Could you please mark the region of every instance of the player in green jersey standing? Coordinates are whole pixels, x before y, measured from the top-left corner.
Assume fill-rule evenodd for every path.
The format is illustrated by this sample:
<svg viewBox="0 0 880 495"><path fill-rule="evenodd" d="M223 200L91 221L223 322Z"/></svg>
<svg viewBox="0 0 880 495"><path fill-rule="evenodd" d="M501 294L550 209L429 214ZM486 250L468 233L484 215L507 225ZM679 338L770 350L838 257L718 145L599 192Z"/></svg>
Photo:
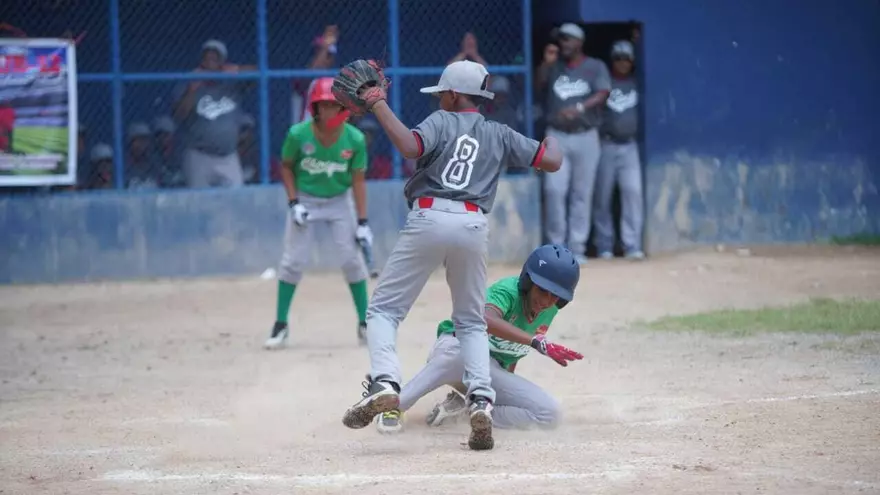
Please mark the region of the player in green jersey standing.
<svg viewBox="0 0 880 495"><path fill-rule="evenodd" d="M314 233L311 225L317 222L325 222L329 225L335 247L334 252L339 259L357 311L358 321L357 334L361 344L365 344L366 312L368 301L366 278L368 273L357 244L372 244L373 236L367 223L365 171L368 160L364 134L355 127L347 123L348 113L336 100L331 91L333 78L323 78L316 81L309 98L313 118L292 126L283 144L281 175L289 202L283 254L280 264L275 325L264 347L271 349L283 346L289 336L288 313L296 289L310 258L310 250ZM352 204L352 195L357 216L356 223Z"/></svg>
<svg viewBox="0 0 880 495"><path fill-rule="evenodd" d="M490 374L496 397L493 414L493 424L499 428L553 427L558 422L560 414L557 401L538 386L514 373L516 363L534 349L566 367L570 361L583 359L582 355L563 346L549 342L545 335L558 311L572 300L581 270L574 254L563 246L550 244L539 247L530 254L519 275L501 279L488 288L485 313L488 330L491 361ZM464 366L452 321L446 320L438 325L438 338L432 349L426 366L401 388L399 408L377 416L377 429L383 433L396 433L402 429L401 412L409 409L423 396L444 385L453 386L453 390L444 402L437 405L427 419L428 425L439 426L446 419L466 411L465 398L460 392Z"/></svg>

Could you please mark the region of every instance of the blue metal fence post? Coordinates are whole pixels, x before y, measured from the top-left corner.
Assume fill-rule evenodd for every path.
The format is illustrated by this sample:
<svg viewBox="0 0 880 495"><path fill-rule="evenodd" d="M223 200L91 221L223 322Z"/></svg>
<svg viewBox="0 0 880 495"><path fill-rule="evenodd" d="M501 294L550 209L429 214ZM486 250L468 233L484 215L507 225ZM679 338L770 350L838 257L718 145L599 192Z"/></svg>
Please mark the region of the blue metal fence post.
<svg viewBox="0 0 880 495"><path fill-rule="evenodd" d="M390 66L395 69L400 67L399 31L399 0L388 0L389 43L390 59ZM402 80L404 76L398 75L390 91L391 101L391 107L395 114L401 117L402 105L402 101L401 97L403 89ZM396 148L392 147L393 178L397 179L402 178L402 157Z"/></svg>
<svg viewBox="0 0 880 495"><path fill-rule="evenodd" d="M267 0L257 0L257 35L259 82L259 107L260 113L259 117L260 147L260 175L262 184L269 184L270 143L269 122L269 88L268 84L269 76L267 18Z"/></svg>
<svg viewBox="0 0 880 495"><path fill-rule="evenodd" d="M121 190L124 186L124 158L122 104L122 89L121 44L119 22L119 0L109 0L109 13L111 44L112 82L112 97L114 166L114 187Z"/></svg>
<svg viewBox="0 0 880 495"><path fill-rule="evenodd" d="M534 139L533 99L533 70L531 34L532 22L531 0L523 0L523 17L522 21L523 25L522 31L525 72L525 107L524 112L526 135Z"/></svg>

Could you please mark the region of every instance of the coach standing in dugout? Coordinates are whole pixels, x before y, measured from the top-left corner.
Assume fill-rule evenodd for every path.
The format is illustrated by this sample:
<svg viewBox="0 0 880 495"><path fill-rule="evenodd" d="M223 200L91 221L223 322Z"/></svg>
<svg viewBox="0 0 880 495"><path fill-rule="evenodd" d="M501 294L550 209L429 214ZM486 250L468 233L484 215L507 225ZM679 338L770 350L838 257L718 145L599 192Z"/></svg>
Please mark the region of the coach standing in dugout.
<svg viewBox="0 0 880 495"><path fill-rule="evenodd" d="M613 258L614 232L614 221L612 211L612 201L615 183L619 185L621 198L621 238L626 259L641 260L645 256L642 250L642 229L644 217L644 208L642 190L642 175L638 145L636 141L639 125L638 107L639 97L637 83L633 76L634 46L628 41L623 40L615 43L612 49L612 90L606 102L602 130L602 151L597 178L595 225L595 243L600 258L607 259Z"/></svg>
<svg viewBox="0 0 880 495"><path fill-rule="evenodd" d="M243 112L241 105L241 84L236 81L220 80L197 80L179 86L175 89L174 102L174 117L180 122L184 137L183 169L188 187L196 188L215 187L235 187L243 185L243 173L237 148ZM209 40L202 45L201 63L194 72L215 72L236 73L240 70L253 70L253 66L243 67L227 63L227 46L219 40Z"/></svg>
<svg viewBox="0 0 880 495"><path fill-rule="evenodd" d="M611 87L609 70L601 60L585 56L583 52L584 32L577 24L565 23L557 31L561 60L550 50L545 50L544 57L536 76L536 89L544 94L548 128L546 135L559 141L564 157L560 172L544 176L544 196L546 207L546 232L549 243L566 245L574 254L579 264L586 263L586 244L590 233L593 192L600 155L600 142L597 128L601 123L602 109Z"/></svg>

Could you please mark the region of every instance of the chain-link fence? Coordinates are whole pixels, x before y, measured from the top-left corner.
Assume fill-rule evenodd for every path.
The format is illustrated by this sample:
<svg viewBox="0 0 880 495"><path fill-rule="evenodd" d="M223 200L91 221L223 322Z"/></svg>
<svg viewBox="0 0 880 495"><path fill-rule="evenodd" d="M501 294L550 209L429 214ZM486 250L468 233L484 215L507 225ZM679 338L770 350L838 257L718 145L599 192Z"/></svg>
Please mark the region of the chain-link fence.
<svg viewBox="0 0 880 495"><path fill-rule="evenodd" d="M161 0L32 0L28 2L2 2L0 21L13 30L0 36L25 36L29 38L71 38L77 42L78 100L80 132L77 189L223 186L234 183L256 184L277 181L281 144L290 125L303 119L307 89L314 78L333 75L340 65L357 58L383 59L393 84L390 94L392 107L407 125L414 126L436 107L436 100L417 91L420 87L434 84L446 63L465 58L489 65L493 88L502 98L483 109L488 118L499 120L531 135L530 84L529 0L293 0L240 0L232 2ZM368 135L370 155L369 179L401 178L411 174L413 165L399 156L370 116L353 122ZM184 169L195 157L230 156L222 173L195 181ZM211 126L195 125L191 117L195 111L212 115Z"/></svg>

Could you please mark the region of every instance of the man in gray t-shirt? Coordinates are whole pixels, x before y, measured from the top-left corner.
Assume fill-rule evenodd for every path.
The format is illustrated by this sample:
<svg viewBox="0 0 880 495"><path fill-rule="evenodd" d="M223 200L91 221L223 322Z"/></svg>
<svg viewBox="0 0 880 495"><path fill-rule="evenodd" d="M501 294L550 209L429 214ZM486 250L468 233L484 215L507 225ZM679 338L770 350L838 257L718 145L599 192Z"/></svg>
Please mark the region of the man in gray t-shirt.
<svg viewBox="0 0 880 495"><path fill-rule="evenodd" d="M229 81L219 81L203 80L180 85L175 89L174 102L174 116L180 122L184 140L183 167L188 186L197 188L221 186L229 187L241 186L243 182L242 170L237 150L238 137L243 114L239 84ZM236 72L241 69L236 65L226 64L227 54L226 46L218 40L209 40L202 46L202 62L195 72Z"/></svg>
<svg viewBox="0 0 880 495"><path fill-rule="evenodd" d="M546 232L549 242L567 245L581 264L586 262L586 245L590 232L593 191L600 152L598 129L601 122L603 104L610 90L610 76L604 63L600 60L583 55L584 32L577 24L565 23L558 30L561 60L555 57L552 50L545 50L545 58L536 75L537 88L544 96L544 109L548 126L547 135L559 140L565 158L560 172L544 179L544 197L546 208Z"/></svg>
<svg viewBox="0 0 880 495"><path fill-rule="evenodd" d="M612 89L604 107L604 120L602 128L602 151L597 178L596 209L594 220L596 246L600 257L607 259L613 257L614 233L614 224L612 212L612 198L615 184L619 185L621 197L621 238L627 259L644 259L641 242L644 213L642 186L642 172L636 139L639 127L638 103L639 97L637 82L633 76L634 48L630 41L618 41L612 47Z"/></svg>

